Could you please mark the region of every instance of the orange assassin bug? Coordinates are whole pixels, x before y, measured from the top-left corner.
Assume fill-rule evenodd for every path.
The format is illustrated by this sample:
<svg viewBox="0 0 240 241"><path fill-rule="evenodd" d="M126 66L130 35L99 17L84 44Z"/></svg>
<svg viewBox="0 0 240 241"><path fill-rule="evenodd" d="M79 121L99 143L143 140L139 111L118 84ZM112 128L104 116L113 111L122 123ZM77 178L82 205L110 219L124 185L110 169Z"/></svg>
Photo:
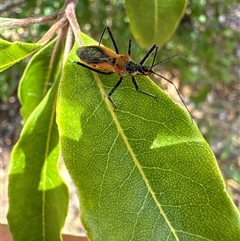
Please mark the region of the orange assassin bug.
<svg viewBox="0 0 240 241"><path fill-rule="evenodd" d="M94 45L81 47L77 49L76 53L82 62L76 61L71 62L79 65L98 73L105 75L110 75L116 73L120 75L120 78L108 94L108 98L115 107L116 106L111 97L116 90L122 82L124 76L129 75L131 76L133 84L136 90L141 93L147 95L156 99L156 96L144 91L140 90L137 82L134 76L137 75L141 75L150 76L151 74L155 74L160 77L164 79L174 86L177 93L190 115L191 115L189 110L179 92L174 83L163 76L154 72L153 67L160 63L155 64L155 61L158 50L158 45L154 44L139 63L134 62L131 58L131 38L129 41L127 54L119 54L118 47L115 40L109 27L105 27L102 33L99 41L99 45ZM102 41L103 36L106 31L107 30L112 42L116 52L114 52L100 45ZM154 52L153 60L151 66L143 66L144 63L152 52Z"/></svg>

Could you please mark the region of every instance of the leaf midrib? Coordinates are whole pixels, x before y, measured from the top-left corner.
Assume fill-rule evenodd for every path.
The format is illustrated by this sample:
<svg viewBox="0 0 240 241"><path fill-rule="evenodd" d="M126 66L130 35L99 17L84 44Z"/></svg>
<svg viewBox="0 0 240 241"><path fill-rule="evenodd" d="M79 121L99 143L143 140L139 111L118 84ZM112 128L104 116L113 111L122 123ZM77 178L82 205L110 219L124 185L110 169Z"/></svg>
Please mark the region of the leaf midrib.
<svg viewBox="0 0 240 241"><path fill-rule="evenodd" d="M92 71L93 74L101 94L102 94L103 98L110 113L119 133L123 140L129 153L131 156L133 161L144 181L146 185L148 191L152 197L158 208L160 212L167 224L172 233L176 240L177 241L179 240L175 231L163 210L160 203L159 203L155 194L151 187L150 183L149 183L147 178L143 171L142 167L139 163L137 158L127 138L116 115L112 105L104 96L107 96L107 94L100 79L98 74L93 72Z"/></svg>

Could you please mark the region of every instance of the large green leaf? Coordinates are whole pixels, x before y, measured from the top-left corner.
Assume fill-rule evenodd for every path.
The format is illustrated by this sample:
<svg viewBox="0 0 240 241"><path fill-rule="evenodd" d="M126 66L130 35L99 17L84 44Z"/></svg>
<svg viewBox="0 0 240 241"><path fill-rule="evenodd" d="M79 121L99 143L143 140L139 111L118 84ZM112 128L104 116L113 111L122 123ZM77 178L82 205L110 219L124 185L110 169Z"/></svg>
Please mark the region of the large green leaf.
<svg viewBox="0 0 240 241"><path fill-rule="evenodd" d="M57 42L54 40L45 46L32 57L27 66L21 79L18 91L20 101L22 105L21 112L23 119L24 123L28 117L36 107L41 101L45 95L56 79L59 75L61 64L61 59L62 49L60 48L54 51L54 47Z"/></svg>
<svg viewBox="0 0 240 241"><path fill-rule="evenodd" d="M55 120L55 109L58 86L58 81L53 86L49 91L43 100L32 113L29 117L22 131L20 139L14 148L10 165L9 180L9 211L7 216L9 225L14 241L39 240L61 240L60 233L64 223L67 211L68 201L68 190L58 173L58 163L60 155L58 129Z"/></svg>
<svg viewBox="0 0 240 241"><path fill-rule="evenodd" d="M0 72L10 67L14 64L27 57L31 54L38 50L43 46L39 44L26 43L15 41L17 42L9 42L2 39L0 39L0 55L1 59L0 64Z"/></svg>
<svg viewBox="0 0 240 241"><path fill-rule="evenodd" d="M137 92L134 88L130 78L126 77L121 85L112 96L117 106L115 110L107 97L107 93L114 85L119 78L117 75L109 76L99 75L77 65L67 62L60 85L57 112L57 120L59 127L62 152L66 165L78 189L81 207L81 218L91 240L195 240L237 240L239 233L239 217L236 209L226 192L217 164L212 152L186 111L182 109L176 104L157 86L148 78L137 76L137 80L141 89L157 96L158 101L150 97ZM75 53L76 47L70 55L69 60L79 60ZM92 40L83 36L86 45L93 44Z"/></svg>
<svg viewBox="0 0 240 241"><path fill-rule="evenodd" d="M154 43L158 44L160 47L168 41L175 31L184 13L187 4L187 0L164 0L146 1L130 0L126 0L125 5L127 14L130 20L130 28L134 37L141 47L148 47Z"/></svg>

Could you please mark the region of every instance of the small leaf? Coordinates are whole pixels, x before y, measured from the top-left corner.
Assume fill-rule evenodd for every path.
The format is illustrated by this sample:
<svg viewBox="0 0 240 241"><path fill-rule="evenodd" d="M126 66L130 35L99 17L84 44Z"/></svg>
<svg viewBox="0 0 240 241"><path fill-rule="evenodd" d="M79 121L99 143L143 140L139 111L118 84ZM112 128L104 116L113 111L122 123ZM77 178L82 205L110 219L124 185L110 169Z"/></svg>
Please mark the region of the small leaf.
<svg viewBox="0 0 240 241"><path fill-rule="evenodd" d="M80 66L67 62L64 71L59 89L59 95L57 113L57 121L59 126L62 154L67 167L77 187L79 193L81 206L81 217L90 240L192 240L230 240L235 241L239 236L239 218L237 210L227 194L215 159L212 152L186 111L182 109L176 104L157 86L148 78L136 76L140 89L157 96L157 100L137 92L132 83L130 77L124 77L124 81L111 97L117 106L115 110L106 95L119 79L118 75L107 76L94 73ZM78 60L75 47L68 60ZM86 45L94 43L90 38L82 36Z"/></svg>
<svg viewBox="0 0 240 241"><path fill-rule="evenodd" d="M43 46L39 44L34 44L19 42L17 41L12 43L4 40L2 39L0 39L0 51L1 55L0 68L0 72L8 68L14 64L27 57L31 54L38 50Z"/></svg>
<svg viewBox="0 0 240 241"><path fill-rule="evenodd" d="M61 58L62 50L61 48L54 52L55 56L55 61L53 61L53 54L54 48L56 41L54 40L45 46L33 56L27 66L21 79L18 91L19 98L22 105L21 112L23 119L23 124L28 117L36 107L41 101L49 89L55 81L59 74L60 69L61 65Z"/></svg>
<svg viewBox="0 0 240 241"><path fill-rule="evenodd" d="M66 186L59 175L57 166L60 156L58 129L55 120L55 106L58 87L58 81L53 86L49 91L43 100L32 113L29 117L22 131L20 139L13 149L12 157L10 165L9 178L9 209L7 217L9 225L14 241L31 240L60 240L60 232L63 226L67 212L68 200L68 191Z"/></svg>
<svg viewBox="0 0 240 241"><path fill-rule="evenodd" d="M175 31L178 26L181 19L185 11L187 1L185 0L172 1L168 0L145 1L131 0L126 0L125 5L127 14L130 20L130 28L132 33L134 37L141 47L146 48L155 43L160 47L164 45L171 37Z"/></svg>

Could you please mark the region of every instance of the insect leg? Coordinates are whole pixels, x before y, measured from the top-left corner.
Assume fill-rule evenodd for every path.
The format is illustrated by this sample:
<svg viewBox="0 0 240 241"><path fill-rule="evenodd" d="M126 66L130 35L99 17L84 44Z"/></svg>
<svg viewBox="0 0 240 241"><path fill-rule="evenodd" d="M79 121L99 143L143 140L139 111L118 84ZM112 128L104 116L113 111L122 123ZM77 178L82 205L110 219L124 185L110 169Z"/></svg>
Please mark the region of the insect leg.
<svg viewBox="0 0 240 241"><path fill-rule="evenodd" d="M155 61L158 50L158 46L156 46L154 55L152 63L151 68L153 68Z"/></svg>
<svg viewBox="0 0 240 241"><path fill-rule="evenodd" d="M162 78L171 84L172 84L176 91L179 97L187 110L191 118L192 118L192 117L191 113L184 100L176 86L173 81L170 80L161 75L156 73L157 72L153 72L153 73Z"/></svg>
<svg viewBox="0 0 240 241"><path fill-rule="evenodd" d="M140 93L144 94L156 99L157 100L156 96L153 95L153 94L140 90L140 89L135 78L134 77L133 75L132 77L132 81L137 92L138 91Z"/></svg>
<svg viewBox="0 0 240 241"><path fill-rule="evenodd" d="M112 94L114 93L121 83L123 79L123 77L120 77L120 79L118 81L108 94L108 98L115 108L116 108L116 106L112 99L111 98Z"/></svg>
<svg viewBox="0 0 240 241"><path fill-rule="evenodd" d="M105 30L103 30L99 40L99 46L101 44L103 36L107 28L106 26L104 29Z"/></svg>
<svg viewBox="0 0 240 241"><path fill-rule="evenodd" d="M105 27L102 33L99 41L99 46L101 44L103 36L106 30L107 30L114 46L116 53L119 54L118 46L117 45L115 40L109 27L107 27L109 26Z"/></svg>
<svg viewBox="0 0 240 241"><path fill-rule="evenodd" d="M131 44L132 40L130 39L129 38L128 51L128 55L131 56Z"/></svg>
<svg viewBox="0 0 240 241"><path fill-rule="evenodd" d="M154 44L149 50L142 60L141 60L139 64L142 65L143 65L146 60L149 56L154 50L156 48L157 48L156 44Z"/></svg>

